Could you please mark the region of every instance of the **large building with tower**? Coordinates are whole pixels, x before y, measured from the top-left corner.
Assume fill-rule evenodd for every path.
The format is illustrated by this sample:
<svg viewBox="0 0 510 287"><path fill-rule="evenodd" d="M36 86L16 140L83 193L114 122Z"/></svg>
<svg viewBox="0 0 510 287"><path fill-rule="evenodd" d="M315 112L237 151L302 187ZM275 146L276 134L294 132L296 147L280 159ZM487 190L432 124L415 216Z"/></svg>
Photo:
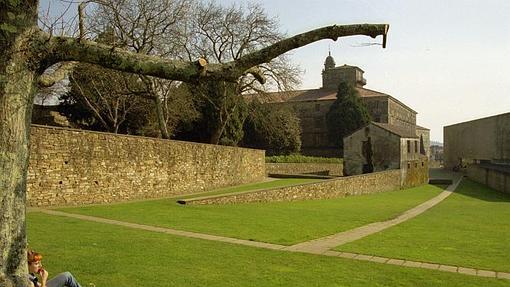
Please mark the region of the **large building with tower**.
<svg viewBox="0 0 510 287"><path fill-rule="evenodd" d="M415 144L419 146L417 150L429 155L430 133L429 129L416 125L416 118L417 112L389 94L365 88L367 82L364 76L364 72L360 67L347 65L336 66L334 58L330 54L326 58L322 72L322 87L318 89L300 90L269 93L262 101L276 105L287 105L293 108L300 120L302 132L302 153L306 155L323 156L342 156L356 151L348 150L343 151L333 145L329 138L326 123L326 115L335 100L339 83L343 81L352 84L358 92L368 111L374 124L369 125L374 129L385 129L389 131L388 138L404 135L401 142L405 145L397 148L407 151L408 147L404 146L409 142L411 146L410 151L416 150ZM395 166L394 162L388 165L386 162L375 170L380 170ZM357 162L356 171L361 170ZM358 156L352 156L353 160L356 158L363 159ZM349 146L354 146L352 141ZM399 131L396 135L393 131ZM403 159L409 157L403 155ZM397 160L398 166L401 160Z"/></svg>

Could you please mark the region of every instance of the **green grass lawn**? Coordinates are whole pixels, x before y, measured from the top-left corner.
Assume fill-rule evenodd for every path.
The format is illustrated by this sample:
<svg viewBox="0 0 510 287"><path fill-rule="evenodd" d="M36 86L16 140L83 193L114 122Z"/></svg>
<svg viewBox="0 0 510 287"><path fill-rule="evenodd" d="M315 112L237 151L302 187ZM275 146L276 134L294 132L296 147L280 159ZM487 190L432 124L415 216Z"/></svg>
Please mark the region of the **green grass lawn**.
<svg viewBox="0 0 510 287"><path fill-rule="evenodd" d="M454 193L443 202L416 218L387 230L337 248L338 250L423 261L501 271L510 272L510 195L497 192L487 187L465 179Z"/></svg>
<svg viewBox="0 0 510 287"><path fill-rule="evenodd" d="M63 211L107 218L130 222L178 229L258 241L289 245L325 236L357 227L373 222L391 219L397 216L402 212L415 206L433 197L442 191L438 188L429 184L412 189L328 200L289 202L257 203L230 205L177 205L174 200L161 200L112 205L60 209Z"/></svg>
<svg viewBox="0 0 510 287"><path fill-rule="evenodd" d="M261 249L224 243L178 237L165 234L149 232L55 216L51 216L35 212L27 214L27 228L30 247L44 254L44 266L49 271L51 276L64 271L71 271L79 280L83 287L93 283L97 286L121 286L125 287L152 286L336 286L508 286L510 281L477 277L438 271L410 268L322 256Z"/></svg>
<svg viewBox="0 0 510 287"><path fill-rule="evenodd" d="M247 191L261 189L268 189L299 184L302 184L314 182L321 181L320 179L312 179L290 178L284 179L272 179L268 181L264 182L254 183L241 185L237 186L218 189L203 193L183 196L176 197L181 199L206 196L210 196L214 195L230 193Z"/></svg>

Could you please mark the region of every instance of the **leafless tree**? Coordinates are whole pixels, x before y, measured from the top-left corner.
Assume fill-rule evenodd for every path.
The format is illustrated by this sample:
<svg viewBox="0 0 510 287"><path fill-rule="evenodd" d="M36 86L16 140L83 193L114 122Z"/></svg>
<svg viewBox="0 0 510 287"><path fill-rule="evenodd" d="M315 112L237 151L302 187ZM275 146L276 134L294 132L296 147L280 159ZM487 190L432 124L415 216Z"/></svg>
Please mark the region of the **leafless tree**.
<svg viewBox="0 0 510 287"><path fill-rule="evenodd" d="M145 103L144 98L139 96L139 93L130 91L136 90L135 86L140 86L141 83L137 82L137 78L131 74L124 73L116 71L112 71L89 64L84 63L80 63L73 71L70 76L72 89L67 97L71 105L79 103L81 107L85 107L94 117L100 124L104 130L114 133L118 133L121 126L127 119L128 114L132 112L141 110Z"/></svg>
<svg viewBox="0 0 510 287"><path fill-rule="evenodd" d="M149 55L157 55L163 58L179 58L183 51L177 40L183 33L183 28L189 16L192 0L100 0L101 5L96 5L92 11L87 24L92 34L99 35L107 29L112 29L114 34L112 45L124 48L137 53ZM193 104L190 98L183 98L178 95L171 93L180 82L146 76L139 76L144 88L144 96L151 98L154 103L156 117L162 138L170 138L179 118L195 117ZM180 105L174 109L169 104L179 102ZM187 107L179 110L183 105Z"/></svg>
<svg viewBox="0 0 510 287"><path fill-rule="evenodd" d="M188 59L203 57L213 63L224 63L239 59L245 55L263 47L268 44L274 43L284 38L279 29L277 20L268 16L259 4L249 4L245 6L233 5L226 7L212 1L195 6L186 31L186 37L182 44L185 49ZM256 75L264 77L267 81L265 87L261 85L253 75L248 74L242 76L234 87L226 88L227 84L218 84L216 92L212 91L210 86L206 88L195 88L196 95L202 97L205 102L215 110L214 115L209 121L211 133L209 143L218 144L233 114L238 110L242 100L241 94L250 91L260 91L274 86L281 90L293 89L300 81L298 67L292 66L286 56L280 56L270 61L258 66Z"/></svg>
<svg viewBox="0 0 510 287"><path fill-rule="evenodd" d="M356 35L367 35L373 37L387 34L388 24L370 24L331 26L317 29L282 40L258 50L246 54L236 60L223 63L209 63L201 59L194 60L165 59L148 55L138 54L118 48L89 41L81 37L77 38L60 36L52 36L38 28L38 0L15 1L9 0L0 0L0 100L0 251L0 286L30 286L27 277L26 250L27 242L25 226L26 190L29 151L30 117L38 81L45 70L52 65L59 62L73 61L90 63L121 71L187 82L216 81L226 81L235 82L246 73L258 73L253 67L263 64L288 51L322 39L336 39L340 37ZM264 81L260 74L259 79Z"/></svg>

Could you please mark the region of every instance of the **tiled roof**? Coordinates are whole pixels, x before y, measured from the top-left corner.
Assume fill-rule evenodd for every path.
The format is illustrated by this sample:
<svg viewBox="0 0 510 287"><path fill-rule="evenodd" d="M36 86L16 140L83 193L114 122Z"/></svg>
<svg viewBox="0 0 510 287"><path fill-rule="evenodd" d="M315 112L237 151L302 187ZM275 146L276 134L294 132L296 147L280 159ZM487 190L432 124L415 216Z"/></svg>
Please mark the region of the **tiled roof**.
<svg viewBox="0 0 510 287"><path fill-rule="evenodd" d="M372 122L372 124L390 132L394 134L403 138L418 138L414 129L393 125L382 123Z"/></svg>
<svg viewBox="0 0 510 287"><path fill-rule="evenodd" d="M272 92L264 94L259 94L255 96L259 98L260 101L268 103L289 102L314 101L319 101L330 100L334 101L336 98L337 91L333 90L325 89L311 89L309 90L302 90L279 92ZM364 88L356 87L356 89L359 93L360 97L379 97L383 96L388 97L389 95L379 92ZM246 95L247 98L255 95Z"/></svg>

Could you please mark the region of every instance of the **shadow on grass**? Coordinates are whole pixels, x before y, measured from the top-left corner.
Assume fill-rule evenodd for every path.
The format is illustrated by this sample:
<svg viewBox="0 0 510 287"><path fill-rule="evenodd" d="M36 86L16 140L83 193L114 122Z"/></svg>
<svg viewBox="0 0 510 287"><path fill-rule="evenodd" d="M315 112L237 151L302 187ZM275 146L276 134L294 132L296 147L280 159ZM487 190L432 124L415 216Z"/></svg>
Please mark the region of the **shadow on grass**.
<svg viewBox="0 0 510 287"><path fill-rule="evenodd" d="M463 195L469 197L484 201L493 202L510 202L510 194L503 193L493 189L485 185L481 184L475 182L465 178L460 184L454 192L455 193Z"/></svg>
<svg viewBox="0 0 510 287"><path fill-rule="evenodd" d="M429 171L429 175L430 179L453 179L453 176L451 171L443 169L444 168L430 168Z"/></svg>
<svg viewBox="0 0 510 287"><path fill-rule="evenodd" d="M428 183L431 185L441 189L444 190L450 185L446 184L440 184Z"/></svg>

